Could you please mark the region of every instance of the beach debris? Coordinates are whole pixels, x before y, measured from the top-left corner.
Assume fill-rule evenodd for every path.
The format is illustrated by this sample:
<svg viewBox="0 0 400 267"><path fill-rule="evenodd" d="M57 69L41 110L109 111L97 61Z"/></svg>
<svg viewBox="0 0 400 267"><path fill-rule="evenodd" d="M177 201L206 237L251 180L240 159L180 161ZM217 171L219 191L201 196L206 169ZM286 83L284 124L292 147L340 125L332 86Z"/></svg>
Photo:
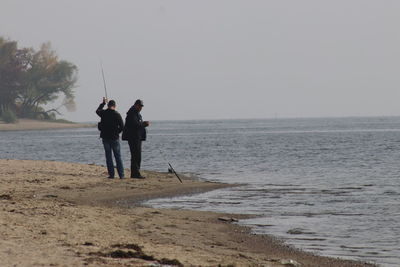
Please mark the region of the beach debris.
<svg viewBox="0 0 400 267"><path fill-rule="evenodd" d="M294 260L290 259L281 259L279 262L280 264L293 267L300 267L301 265L301 264Z"/></svg>
<svg viewBox="0 0 400 267"><path fill-rule="evenodd" d="M239 220L235 218L231 217L219 217L218 220L225 222L238 222Z"/></svg>
<svg viewBox="0 0 400 267"><path fill-rule="evenodd" d="M47 194L49 195L45 195L44 197L51 198L58 198L58 196L53 194Z"/></svg>
<svg viewBox="0 0 400 267"><path fill-rule="evenodd" d="M153 211L150 213L155 214L163 214L159 211Z"/></svg>
<svg viewBox="0 0 400 267"><path fill-rule="evenodd" d="M185 266L176 259L171 259L173 260L164 258L158 261L158 262L163 265L169 265L182 267Z"/></svg>
<svg viewBox="0 0 400 267"><path fill-rule="evenodd" d="M94 255L103 257L120 258L124 258L126 259L131 258L135 258L144 260L149 261L155 261L161 264L166 264L176 266L184 266L178 260L174 259L172 260L164 258L160 260L158 260L152 256L146 254L141 251L134 251L130 250L126 251L120 249L106 253L99 252L97 253L89 253L90 256Z"/></svg>
<svg viewBox="0 0 400 267"><path fill-rule="evenodd" d="M104 257L119 258L124 259L133 258L156 262L162 265L178 266L180 267L184 265L175 259L166 259L168 258L157 259L150 255L145 254L140 246L136 244L115 244L110 247L119 249L107 252L92 252L88 254L91 256L97 256Z"/></svg>
<svg viewBox="0 0 400 267"><path fill-rule="evenodd" d="M110 247L114 248L127 249L132 249L139 252L142 252L142 248L139 245L135 244L131 243L133 244L115 244Z"/></svg>
<svg viewBox="0 0 400 267"><path fill-rule="evenodd" d="M1 195L0 196L0 200L11 200L12 198L12 196L8 194L3 194Z"/></svg>
<svg viewBox="0 0 400 267"><path fill-rule="evenodd" d="M130 251L116 250L109 253L109 257L116 258L139 258L145 260L149 260L151 261L156 259L152 256L144 254L142 251L134 251L136 252L129 250Z"/></svg>
<svg viewBox="0 0 400 267"><path fill-rule="evenodd" d="M94 243L90 242L86 242L82 244L85 246L94 246Z"/></svg>
<svg viewBox="0 0 400 267"><path fill-rule="evenodd" d="M291 259L284 259L274 258L272 259L268 259L268 261L281 264L282 265L293 267L301 267L302 265L296 261Z"/></svg>
<svg viewBox="0 0 400 267"><path fill-rule="evenodd" d="M61 186L60 189L66 190L70 190L72 188L69 186Z"/></svg>
<svg viewBox="0 0 400 267"><path fill-rule="evenodd" d="M178 261L179 262L175 262L178 260L172 260L172 262L170 262L167 258L165 262L158 262L154 263L154 262L147 265L145 266L158 267L162 267L179 266L184 266ZM163 261L162 259L161 261Z"/></svg>

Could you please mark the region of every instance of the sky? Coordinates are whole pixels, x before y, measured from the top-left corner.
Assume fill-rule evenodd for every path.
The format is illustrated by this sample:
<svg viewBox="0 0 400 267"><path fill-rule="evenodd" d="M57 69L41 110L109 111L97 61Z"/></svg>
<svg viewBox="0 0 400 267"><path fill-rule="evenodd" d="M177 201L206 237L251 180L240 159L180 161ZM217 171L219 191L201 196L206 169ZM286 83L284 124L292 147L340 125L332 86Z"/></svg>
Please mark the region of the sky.
<svg viewBox="0 0 400 267"><path fill-rule="evenodd" d="M239 0L145 0L141 1L129 0L0 0L0 36L17 41L20 47L32 47L38 50L42 43L49 42L60 58L74 63L79 69L76 91L77 110L73 112L63 111L63 118L80 122L98 120L95 111L104 95L100 61L103 65L109 97L117 102L117 109L123 116L136 99L143 99L145 105L141 113L146 120L179 120L296 117L396 116L400 116L400 33L400 0L337 0L333 1L315 0Z"/></svg>

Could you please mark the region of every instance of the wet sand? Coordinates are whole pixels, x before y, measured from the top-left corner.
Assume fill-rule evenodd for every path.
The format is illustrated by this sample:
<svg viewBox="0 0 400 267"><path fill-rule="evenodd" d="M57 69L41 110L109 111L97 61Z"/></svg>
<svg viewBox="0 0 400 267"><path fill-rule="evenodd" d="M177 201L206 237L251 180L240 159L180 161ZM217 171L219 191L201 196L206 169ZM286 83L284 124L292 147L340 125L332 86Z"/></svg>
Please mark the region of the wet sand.
<svg viewBox="0 0 400 267"><path fill-rule="evenodd" d="M324 257L315 256L290 247L271 236L257 236L249 233L249 229L221 220L221 217L232 218L246 218L244 216L195 211L156 209L141 206L140 201L150 198L200 192L228 186L228 185L197 181L184 178L182 185L173 174L150 172L143 172L148 177L144 180L132 179L106 179L106 168L101 166L42 161L0 160L0 252L1 266L220 266L372 266L367 264Z"/></svg>
<svg viewBox="0 0 400 267"><path fill-rule="evenodd" d="M46 121L26 119L19 119L17 123L5 123L1 121L0 122L0 131L9 131L32 130L38 130L55 129L72 128L95 127L95 125L94 124L72 123L65 123Z"/></svg>

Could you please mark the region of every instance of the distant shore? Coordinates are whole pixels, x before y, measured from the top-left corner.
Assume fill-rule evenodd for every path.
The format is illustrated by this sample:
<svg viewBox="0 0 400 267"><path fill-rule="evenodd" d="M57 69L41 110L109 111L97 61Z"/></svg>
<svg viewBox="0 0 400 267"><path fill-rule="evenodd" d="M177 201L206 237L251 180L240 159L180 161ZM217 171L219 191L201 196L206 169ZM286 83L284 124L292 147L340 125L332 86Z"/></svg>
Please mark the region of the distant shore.
<svg viewBox="0 0 400 267"><path fill-rule="evenodd" d="M140 206L140 201L152 198L202 192L228 186L223 184L197 181L185 177L182 184L172 174L146 171L142 172L147 178L143 180L131 179L107 179L106 167L73 163L0 159L0 231L2 238L0 245L0 256L3 266L136 266L162 265L175 266L358 266L373 266L359 262L316 256L288 246L270 236L251 235L248 228L229 223L233 218L240 219L249 216L222 214L208 212L181 210L155 209Z"/></svg>
<svg viewBox="0 0 400 267"><path fill-rule="evenodd" d="M53 129L74 128L95 127L95 125L93 124L84 123L64 122L56 122L40 120L24 119L19 119L17 123L5 123L1 121L0 122L0 131L12 131L35 130L42 130Z"/></svg>

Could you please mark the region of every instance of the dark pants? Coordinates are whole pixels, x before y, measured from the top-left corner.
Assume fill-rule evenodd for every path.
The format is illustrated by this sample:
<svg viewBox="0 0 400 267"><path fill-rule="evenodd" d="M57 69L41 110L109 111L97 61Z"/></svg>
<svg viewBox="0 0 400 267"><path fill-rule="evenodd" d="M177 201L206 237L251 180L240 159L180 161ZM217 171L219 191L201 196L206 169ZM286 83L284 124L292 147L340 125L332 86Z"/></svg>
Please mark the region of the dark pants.
<svg viewBox="0 0 400 267"><path fill-rule="evenodd" d="M124 169L121 157L119 140L102 139L105 152L106 160L107 167L109 176L110 178L114 178L114 166L112 156L113 153L114 155L117 167L118 174L120 178L124 178Z"/></svg>
<svg viewBox="0 0 400 267"><path fill-rule="evenodd" d="M131 178L137 177L141 176L140 171L141 159L142 145L142 141L140 140L136 140L130 139L128 141L130 149L131 157Z"/></svg>

